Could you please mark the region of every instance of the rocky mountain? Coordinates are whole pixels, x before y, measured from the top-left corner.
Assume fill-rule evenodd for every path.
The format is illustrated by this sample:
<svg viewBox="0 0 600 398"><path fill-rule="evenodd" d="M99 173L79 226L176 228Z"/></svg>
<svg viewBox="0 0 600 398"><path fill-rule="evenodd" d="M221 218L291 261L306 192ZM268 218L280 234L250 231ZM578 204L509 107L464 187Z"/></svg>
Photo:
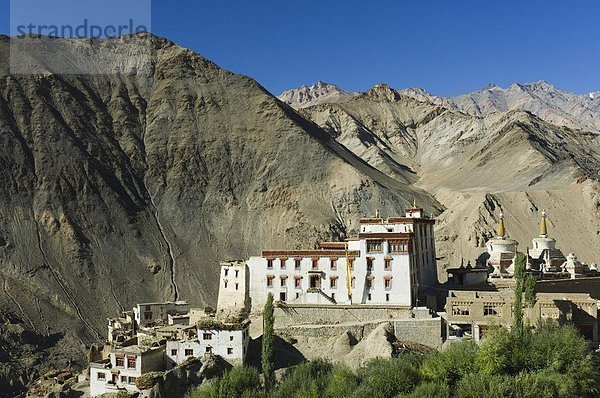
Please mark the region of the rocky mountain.
<svg viewBox="0 0 600 398"><path fill-rule="evenodd" d="M317 126L271 95L251 78L230 73L191 51L155 36L128 37L151 49L149 57L140 58L118 40L100 43L121 53L98 64L98 72L117 71L125 64L136 65L132 74L55 75L49 72L36 75L11 75L8 71L9 38L0 37L0 249L0 308L41 337L62 334L54 349L63 353L65 344L76 348L79 362L90 343L102 340L106 332L106 319L139 302L183 298L198 306L216 303L218 260L249 257L265 249L314 246L318 241L343 238L357 227L359 217L379 209L385 214L398 214L415 198L435 215L444 208L426 192L402 180L392 178L361 159ZM78 52L93 50L89 41L68 40L61 44ZM38 57L32 47L31 59Z"/></svg>
<svg viewBox="0 0 600 398"><path fill-rule="evenodd" d="M447 99L455 108L472 115L481 116L487 115L493 112L501 112L511 110L521 110L528 111L553 124L596 132L600 132L600 109L597 98L592 98L588 95L579 95L560 90L545 81L540 81L535 83L519 84L514 84L505 89L492 84L478 91L464 95Z"/></svg>
<svg viewBox="0 0 600 398"><path fill-rule="evenodd" d="M314 105L300 110L304 115L317 123L334 138L370 164L396 180L401 180L430 192L446 209L439 217L437 229L439 264L442 268L468 260L473 262L483 250L485 241L492 236L499 212L503 211L507 217L507 226L511 236L519 241L524 250L536 233L540 210L545 209L551 216L552 232L565 252L576 252L582 261L598 262L597 252L590 244L600 244L600 141L598 134L555 125L547 122L529 112L521 111L494 112L484 116L473 116L455 109L408 96L385 85L379 85L343 103Z"/></svg>
<svg viewBox="0 0 600 398"><path fill-rule="evenodd" d="M281 101L297 109L322 103L338 103L343 102L353 97L356 93L351 93L343 90L334 84L330 84L320 81L309 86L304 85L299 88L285 91L278 96Z"/></svg>
<svg viewBox="0 0 600 398"><path fill-rule="evenodd" d="M356 95L322 83L291 92L279 100L250 78L228 72L197 54L159 37L141 35L131 38L150 50L143 58L120 39L104 41L64 40L59 44L68 51L90 53L100 43L109 55L93 63L98 73L83 75L57 75L46 69L35 75L11 75L8 70L9 38L0 36L0 268L0 308L9 320L0 325L0 345L17 347L21 329L36 337L31 344L42 346L49 365L82 362L87 347L105 336L105 319L138 302L180 298L199 306L216 303L218 260L249 257L265 249L311 247L321 240L343 239L357 228L359 218L379 210L384 216L401 214L413 199L440 220L436 228L441 269L478 256L502 209L506 213L508 232L524 246L536 234L539 211L544 207L550 215L550 230L564 250L576 252L582 261L595 262L600 238L599 183L600 154L598 134L554 124L530 111L508 109L471 114L448 99L438 99L419 90L397 91L383 84ZM14 372L0 369L0 385L26 382L43 370L11 353ZM38 59L35 47L23 59ZM598 105L589 95L590 109ZM9 379L17 373L22 381ZM126 66L132 73L119 73Z"/></svg>

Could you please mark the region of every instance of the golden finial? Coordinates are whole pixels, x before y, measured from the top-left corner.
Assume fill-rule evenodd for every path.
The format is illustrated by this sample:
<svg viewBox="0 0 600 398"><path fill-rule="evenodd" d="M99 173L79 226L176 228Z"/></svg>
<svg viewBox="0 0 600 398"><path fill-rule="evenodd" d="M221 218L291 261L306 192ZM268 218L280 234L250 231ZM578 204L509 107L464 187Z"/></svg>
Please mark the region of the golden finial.
<svg viewBox="0 0 600 398"><path fill-rule="evenodd" d="M380 218L380 214L378 209L377 209L375 214L375 218Z"/></svg>
<svg viewBox="0 0 600 398"><path fill-rule="evenodd" d="M499 220L497 233L498 237L502 238L503 237L506 235L505 227L504 226L504 222L503 213L500 213L500 218Z"/></svg>
<svg viewBox="0 0 600 398"><path fill-rule="evenodd" d="M413 201L413 208L415 209L417 208L416 199L414 196Z"/></svg>
<svg viewBox="0 0 600 398"><path fill-rule="evenodd" d="M542 210L542 218L540 224L540 237L547 237L547 229L546 218L547 216L545 210Z"/></svg>

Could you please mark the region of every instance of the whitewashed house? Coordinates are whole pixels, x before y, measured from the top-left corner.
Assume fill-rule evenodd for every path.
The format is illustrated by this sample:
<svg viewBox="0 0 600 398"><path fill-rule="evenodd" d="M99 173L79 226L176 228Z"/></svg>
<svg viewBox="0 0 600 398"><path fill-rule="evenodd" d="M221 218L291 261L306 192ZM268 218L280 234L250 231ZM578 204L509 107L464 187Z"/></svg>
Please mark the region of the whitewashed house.
<svg viewBox="0 0 600 398"><path fill-rule="evenodd" d="M112 348L109 358L99 361L90 363L90 396L93 397L107 393L115 393L120 391L137 392L140 390L136 387L136 379L146 372L163 370L165 366L165 345L154 347L149 347L137 345L130 345L132 346Z"/></svg>
<svg viewBox="0 0 600 398"><path fill-rule="evenodd" d="M245 363L250 339L249 332L249 326L250 322L246 319L238 322L226 323L212 318L208 318L198 322L196 338L192 339L171 340L167 341L166 349L167 361L167 369L170 369L182 363L192 357L201 357L208 353L219 355L229 363L233 365Z"/></svg>

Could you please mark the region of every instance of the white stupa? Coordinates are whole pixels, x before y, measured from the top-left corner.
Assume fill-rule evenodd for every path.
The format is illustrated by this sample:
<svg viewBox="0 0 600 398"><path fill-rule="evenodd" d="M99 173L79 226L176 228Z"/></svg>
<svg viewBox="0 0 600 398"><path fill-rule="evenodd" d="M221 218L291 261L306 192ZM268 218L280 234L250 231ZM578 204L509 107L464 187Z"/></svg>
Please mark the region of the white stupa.
<svg viewBox="0 0 600 398"><path fill-rule="evenodd" d="M566 259L562 252L556 248L556 240L548 236L547 227L547 213L542 210L542 217L540 223L540 235L532 240L532 247L528 253L534 263L539 264L540 270L545 272L560 271L562 265Z"/></svg>
<svg viewBox="0 0 600 398"><path fill-rule="evenodd" d="M488 266L493 267L492 275L512 275L514 271L514 265L518 243L514 240L507 237L504 223L503 214L501 213L498 225L497 236L486 243L487 251L488 249L489 258L487 262Z"/></svg>

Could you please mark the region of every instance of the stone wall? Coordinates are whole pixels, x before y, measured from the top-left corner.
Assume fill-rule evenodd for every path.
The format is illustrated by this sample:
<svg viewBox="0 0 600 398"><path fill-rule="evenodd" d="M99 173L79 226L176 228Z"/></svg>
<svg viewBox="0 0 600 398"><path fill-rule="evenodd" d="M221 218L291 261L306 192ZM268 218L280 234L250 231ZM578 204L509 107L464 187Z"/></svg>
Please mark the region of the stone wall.
<svg viewBox="0 0 600 398"><path fill-rule="evenodd" d="M406 307L387 307L367 306L363 305L359 306L345 306L341 305L331 306L305 306L297 305L297 306L275 307L275 327L278 328L302 324L323 325L353 324L375 321L383 321L395 319L403 319L412 317L410 308Z"/></svg>
<svg viewBox="0 0 600 398"><path fill-rule="evenodd" d="M418 343L436 349L440 349L442 345L442 320L441 316L436 318L420 319L415 318L411 319L400 319L394 321L394 332L397 339L402 341Z"/></svg>

